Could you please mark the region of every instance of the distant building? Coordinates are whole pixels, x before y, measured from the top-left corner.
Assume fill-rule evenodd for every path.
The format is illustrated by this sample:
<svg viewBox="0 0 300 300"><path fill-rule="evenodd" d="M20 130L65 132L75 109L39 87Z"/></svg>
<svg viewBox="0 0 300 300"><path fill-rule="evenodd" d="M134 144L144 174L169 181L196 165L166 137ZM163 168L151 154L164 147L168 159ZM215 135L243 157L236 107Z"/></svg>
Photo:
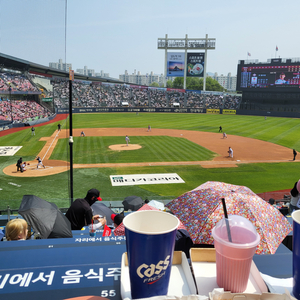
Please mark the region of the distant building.
<svg viewBox="0 0 300 300"><path fill-rule="evenodd" d="M135 69L134 72L132 75L128 74L127 70L125 70L125 74L121 75L119 75L119 80L128 83L130 83L138 85L150 86L152 84L150 83L156 82L161 86L165 85L164 84L164 78L163 74L157 75L152 72L152 70L150 74L146 73L146 75L142 75L139 70L137 73Z"/></svg>
<svg viewBox="0 0 300 300"><path fill-rule="evenodd" d="M109 77L109 73L104 73L102 69L100 73L95 73L95 70L93 69L88 69L87 65L86 67L85 65L83 69L76 69L76 73L77 73L88 76L95 77L95 76L100 77ZM73 70L72 69L72 64L64 64L60 58L58 63L52 62L49 63L49 67L56 69L65 71L69 72L69 69Z"/></svg>
<svg viewBox="0 0 300 300"><path fill-rule="evenodd" d="M109 73L104 73L103 69L102 71L101 69L100 73L95 73L96 78L97 77L101 77L108 78L109 77Z"/></svg>
<svg viewBox="0 0 300 300"><path fill-rule="evenodd" d="M76 73L77 73L88 76L94 76L92 77L96 76L95 74L95 70L93 69L88 69L87 65L86 67L85 65L83 69L76 69Z"/></svg>
<svg viewBox="0 0 300 300"><path fill-rule="evenodd" d="M52 68L64 71L69 72L69 69L73 70L72 69L72 64L66 63L68 64L63 63L62 59L58 59L60 60L56 63L55 62L51 62L49 63L49 67Z"/></svg>
<svg viewBox="0 0 300 300"><path fill-rule="evenodd" d="M224 74L218 75L218 73L214 73L213 77L212 75L211 77L216 80L217 80L220 85L225 89L229 91L236 91L236 87L237 77L235 76L231 76L231 72L230 74L229 72L227 76L222 75Z"/></svg>
<svg viewBox="0 0 300 300"><path fill-rule="evenodd" d="M109 73L104 73L102 69L100 73L96 73L94 69L88 69L88 67L86 66L84 66L84 69L76 69L76 73L82 74L83 75L95 77L95 76L98 77L109 77Z"/></svg>

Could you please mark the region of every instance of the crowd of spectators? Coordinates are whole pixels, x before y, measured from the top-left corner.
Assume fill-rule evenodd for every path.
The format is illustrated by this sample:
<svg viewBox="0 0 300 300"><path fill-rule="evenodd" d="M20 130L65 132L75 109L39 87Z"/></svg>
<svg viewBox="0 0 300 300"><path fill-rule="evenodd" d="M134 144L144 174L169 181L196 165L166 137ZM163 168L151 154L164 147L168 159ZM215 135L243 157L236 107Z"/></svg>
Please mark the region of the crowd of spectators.
<svg viewBox="0 0 300 300"><path fill-rule="evenodd" d="M241 97L233 95L228 95L220 93L200 93L188 91L184 92L174 90L170 91L160 88L151 88L135 86L107 83L96 83L76 80L72 82L72 103L73 107L120 107L125 105L131 107L145 107L162 108L177 107L186 108L237 109L241 101ZM16 122L24 122L36 118L44 117L49 115L48 111L34 102L30 101L16 100L11 102L8 100L1 101L0 108L1 113L0 120L10 120L12 119ZM9 72L0 72L0 94L6 94L10 93L14 94L23 92L32 93L39 93L39 88L34 85L31 77L25 74ZM51 80L52 90L44 90L48 97L53 98L55 107L60 108L65 108L69 106L69 81L64 79L55 79Z"/></svg>
<svg viewBox="0 0 300 300"><path fill-rule="evenodd" d="M227 109L234 109L239 108L239 106L241 102L241 97L239 96L235 96L229 95L225 98L224 107L222 108Z"/></svg>
<svg viewBox="0 0 300 300"><path fill-rule="evenodd" d="M164 89L147 88L134 86L115 84L83 83L85 82L73 81L72 97L73 101L72 103L73 107L120 107L127 103L129 107L147 107L162 108L178 106L185 108L209 108L218 109L222 108L229 109L238 109L242 97L223 94L206 93L202 94L189 91L185 92L173 91L168 91ZM52 81L53 90L49 97L53 96L56 107L68 107L69 99L69 95L68 82L61 80Z"/></svg>
<svg viewBox="0 0 300 300"><path fill-rule="evenodd" d="M39 90L30 80L25 74L18 73L4 72L0 74L0 92L9 92L9 88L11 88L11 92L39 92Z"/></svg>
<svg viewBox="0 0 300 300"><path fill-rule="evenodd" d="M148 92L150 100L150 106L152 107L159 108L163 108L168 106L167 101L167 96L165 91L158 89L149 89Z"/></svg>
<svg viewBox="0 0 300 300"><path fill-rule="evenodd" d="M38 119L45 118L51 116L51 112L46 109L34 101L24 100L12 100L14 101L6 100L2 100L0 103L0 120L7 121L12 121L12 119L14 123L26 123Z"/></svg>
<svg viewBox="0 0 300 300"><path fill-rule="evenodd" d="M85 82L73 81L72 97L73 101L72 103L73 107L120 107L127 103L129 107L151 107L158 108L177 107L188 108L237 109L241 101L241 97L228 95L221 93L202 94L189 91L185 92L173 91L168 91L164 89L147 88L134 86L115 84L83 83ZM53 93L49 96L53 96L56 107L68 107L69 96L68 81L57 80L52 82L53 86Z"/></svg>

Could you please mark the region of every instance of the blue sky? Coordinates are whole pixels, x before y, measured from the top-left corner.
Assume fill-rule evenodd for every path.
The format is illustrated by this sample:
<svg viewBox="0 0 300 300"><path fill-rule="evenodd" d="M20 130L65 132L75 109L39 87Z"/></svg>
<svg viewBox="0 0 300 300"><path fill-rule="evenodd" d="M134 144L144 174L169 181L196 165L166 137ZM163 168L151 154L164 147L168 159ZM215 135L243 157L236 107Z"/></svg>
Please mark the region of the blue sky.
<svg viewBox="0 0 300 300"><path fill-rule="evenodd" d="M204 38L207 33L209 38L216 38L216 50L208 50L207 72L217 72L224 75L230 72L235 76L239 60L255 59L264 62L273 57L291 58L300 57L299 20L300 0L292 0L285 2L277 0L254 0L250 1L240 0L216 0L212 1L192 0L154 0L150 1L138 0L67 0L67 28L65 41L65 0L0 0L0 52L47 66L52 62L57 62L60 58L72 64L74 70L85 66L98 72L102 70L116 78L126 70L131 74L136 70L143 74L153 72L158 75L164 72L164 50L157 50L157 38L164 38L167 33L169 38L184 38L187 33L189 38ZM247 58L247 52L252 56ZM278 52L274 51L278 45Z"/></svg>

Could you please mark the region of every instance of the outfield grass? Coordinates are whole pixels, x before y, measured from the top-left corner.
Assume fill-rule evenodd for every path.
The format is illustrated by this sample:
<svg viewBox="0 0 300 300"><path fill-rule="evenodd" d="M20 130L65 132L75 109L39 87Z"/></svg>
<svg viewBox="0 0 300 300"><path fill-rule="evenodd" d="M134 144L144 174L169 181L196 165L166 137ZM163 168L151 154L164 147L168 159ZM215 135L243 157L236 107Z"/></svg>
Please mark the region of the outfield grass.
<svg viewBox="0 0 300 300"><path fill-rule="evenodd" d="M247 186L257 193L292 188L295 181L299 179L299 162L293 163L255 164L240 165L236 168L204 169L199 166L171 166L159 167L74 169L74 198L83 197L89 188L96 187L101 190L101 195L105 201L121 200L130 195L136 195L150 199L172 199L193 188L209 180L220 181ZM133 113L113 113L109 114L73 114L73 128L94 128L129 127L146 128L149 124L154 128L180 129L213 132L217 132L220 125L226 133L259 139L274 143L300 151L300 143L299 134L300 126L299 119L268 117L266 121L264 117L196 114L182 114L144 113L137 115ZM123 162L156 161L208 160L214 155L210 151L181 138L163 137L163 141L169 146L162 148L162 137L148 136L146 140L144 137L136 137L144 147L133 155L128 153L133 151L113 152L107 150L107 145L111 144L124 143L124 137L98 137L74 138L74 163ZM0 193L0 209L5 209L8 205L16 210L19 206L23 195L32 194L56 203L60 207L69 207L69 172L44 177L24 178L6 176L1 170ZM36 127L36 136L31 136L30 128L0 138L0 146L23 146L14 157L0 157L0 169L15 163L20 156L25 160L33 160L42 148L45 142L38 141L42 137L50 136L57 128L57 123ZM109 175L128 174L142 174L144 173L177 173L185 180L185 184L148 185L121 187L111 187ZM50 159L67 159L69 148L67 137L61 140ZM194 151L178 151L182 146ZM68 121L62 123L63 129L68 127Z"/></svg>

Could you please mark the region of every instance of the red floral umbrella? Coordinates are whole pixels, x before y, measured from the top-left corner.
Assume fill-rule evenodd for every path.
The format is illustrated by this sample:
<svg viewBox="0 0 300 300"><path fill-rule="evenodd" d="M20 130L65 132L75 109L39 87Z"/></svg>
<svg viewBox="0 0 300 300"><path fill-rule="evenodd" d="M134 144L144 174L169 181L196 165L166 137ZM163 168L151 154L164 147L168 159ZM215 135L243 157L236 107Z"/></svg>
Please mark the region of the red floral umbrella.
<svg viewBox="0 0 300 300"><path fill-rule="evenodd" d="M125 228L122 221L122 223L119 226L115 228L114 233L115 236L124 236L125 234ZM138 211L150 210L154 210L159 211L159 209L153 207L147 204L144 204ZM185 226L180 222L180 223L177 229L184 229L186 230ZM133 211L132 213L134 213Z"/></svg>
<svg viewBox="0 0 300 300"><path fill-rule="evenodd" d="M226 198L226 204L228 215L239 215L244 217L251 221L255 227L261 238L260 244L257 246L256 254L274 254L282 241L292 229L286 218L275 208L258 196L247 187L234 185L221 182L208 181L195 189L182 195L176 199L173 200L166 205L179 219L186 227L192 239L195 244L213 244L214 241L211 232L212 229L224 216L221 198Z"/></svg>

